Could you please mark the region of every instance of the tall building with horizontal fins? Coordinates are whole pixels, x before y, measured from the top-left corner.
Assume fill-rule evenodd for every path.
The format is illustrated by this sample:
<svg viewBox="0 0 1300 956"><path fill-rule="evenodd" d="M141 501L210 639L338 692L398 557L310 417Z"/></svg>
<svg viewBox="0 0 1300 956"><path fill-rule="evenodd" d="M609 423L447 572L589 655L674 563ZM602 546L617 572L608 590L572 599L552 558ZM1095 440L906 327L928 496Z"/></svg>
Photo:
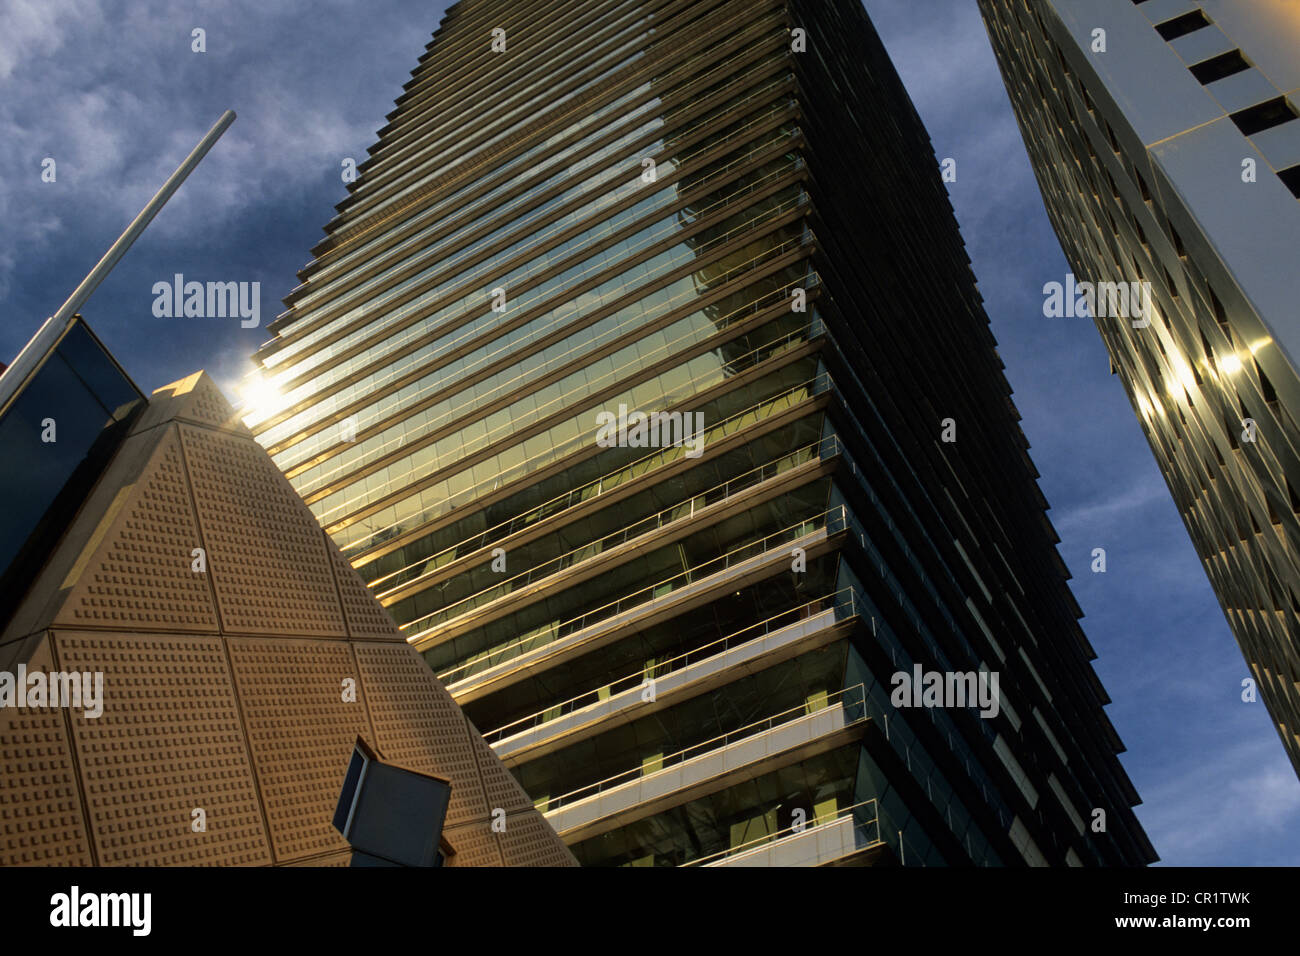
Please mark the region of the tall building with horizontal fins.
<svg viewBox="0 0 1300 956"><path fill-rule="evenodd" d="M257 359L262 386L246 420L325 527L583 865L1139 865L1154 860L1112 729L1018 419L928 138L866 15L856 2L726 0L463 2L448 12ZM986 699L902 697L895 675L938 675Z"/></svg>
<svg viewBox="0 0 1300 956"><path fill-rule="evenodd" d="M1055 230L1078 282L1130 284L1119 289L1146 289L1151 309L1098 308L1096 324L1260 692L1294 766L1300 775L1300 432L1295 417L1300 411L1297 241L1300 234L1300 7L1277 0L1079 0L1025 4L981 1L981 9Z"/></svg>

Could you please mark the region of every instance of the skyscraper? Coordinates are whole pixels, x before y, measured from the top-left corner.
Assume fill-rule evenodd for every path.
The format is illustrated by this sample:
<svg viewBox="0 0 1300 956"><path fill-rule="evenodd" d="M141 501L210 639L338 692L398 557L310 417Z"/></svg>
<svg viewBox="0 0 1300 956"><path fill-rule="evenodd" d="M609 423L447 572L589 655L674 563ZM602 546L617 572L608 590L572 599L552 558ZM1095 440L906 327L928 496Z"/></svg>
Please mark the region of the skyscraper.
<svg viewBox="0 0 1300 956"><path fill-rule="evenodd" d="M1298 775L1300 767L1300 438L1294 415L1300 406L1297 241L1300 236L1300 59L1300 10L1278 0L1099 0L1021 4L982 1L981 8L1055 230L1079 284L1113 283L1120 296L1096 294L1095 320L1180 513Z"/></svg>
<svg viewBox="0 0 1300 956"><path fill-rule="evenodd" d="M459 2L444 19L257 358L262 381L245 421L581 862L588 865L861 864L1145 864L1156 857L1130 808L1139 800L1125 773L1036 477L928 137L863 10L853 1Z"/></svg>

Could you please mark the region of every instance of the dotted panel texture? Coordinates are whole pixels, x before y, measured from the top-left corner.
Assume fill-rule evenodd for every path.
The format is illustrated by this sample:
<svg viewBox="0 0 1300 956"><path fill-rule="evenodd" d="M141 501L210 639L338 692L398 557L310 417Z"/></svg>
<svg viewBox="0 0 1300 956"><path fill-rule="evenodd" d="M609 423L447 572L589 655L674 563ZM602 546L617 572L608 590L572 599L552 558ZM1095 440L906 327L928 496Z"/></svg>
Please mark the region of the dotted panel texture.
<svg viewBox="0 0 1300 956"><path fill-rule="evenodd" d="M102 715L89 717L84 707L67 709L98 859L101 865L267 865L271 859L221 640L182 636L126 636L56 632L55 644L62 672L102 672ZM200 807L206 815L206 832L194 832L192 811Z"/></svg>
<svg viewBox="0 0 1300 956"><path fill-rule="evenodd" d="M208 549L208 566L216 591L225 633L292 634L342 638L346 633L331 563L317 521L262 448L250 439L182 424L183 445L192 478L199 520Z"/></svg>
<svg viewBox="0 0 1300 956"><path fill-rule="evenodd" d="M500 808L509 813L533 809L533 802L504 764L478 732L471 719L465 717L474 745L474 754L478 759L478 771L484 779L484 789L487 793L487 804L492 809Z"/></svg>
<svg viewBox="0 0 1300 956"><path fill-rule="evenodd" d="M405 643L405 639L397 625L385 609L372 595L357 572L348 564L326 533L322 529L320 533L330 556L347 622L348 634L355 638L389 640Z"/></svg>
<svg viewBox="0 0 1300 956"><path fill-rule="evenodd" d="M286 866L299 867L316 867L325 868L350 867L353 852L349 849L340 852L319 856L304 860L285 864Z"/></svg>
<svg viewBox="0 0 1300 956"><path fill-rule="evenodd" d="M179 394L180 406L171 414L176 418L252 436L220 391L214 380L206 372L200 372L179 384L189 386L188 391Z"/></svg>
<svg viewBox="0 0 1300 956"><path fill-rule="evenodd" d="M163 436L95 552L79 576L53 623L76 627L99 626L126 629L156 629L215 632L218 627L207 577L192 570L192 550L202 545L191 502L175 427Z"/></svg>
<svg viewBox="0 0 1300 956"><path fill-rule="evenodd" d="M87 866L93 864L63 713L52 708L4 708L0 708L0 866ZM31 669L50 670L48 650L43 643L26 663Z"/></svg>
<svg viewBox="0 0 1300 956"><path fill-rule="evenodd" d="M447 866L464 867L504 866L498 835L490 829L490 821L483 821L452 827L444 827L444 837L455 852L447 861Z"/></svg>
<svg viewBox="0 0 1300 956"><path fill-rule="evenodd" d="M541 814L534 809L516 814L507 814L505 831L499 835L506 866L519 867L541 867L576 866L577 862L561 839L557 836Z"/></svg>
<svg viewBox="0 0 1300 956"><path fill-rule="evenodd" d="M485 789L490 809L502 808L508 813L533 809L534 805L517 781L479 734L471 721L466 718L469 728Z"/></svg>
<svg viewBox="0 0 1300 956"><path fill-rule="evenodd" d="M394 645L354 644L375 732L375 742L386 762L450 780L452 790L444 826L453 826L471 821L486 821L490 815L469 725L462 711L421 658L408 644Z"/></svg>
<svg viewBox="0 0 1300 956"><path fill-rule="evenodd" d="M348 644L339 642L234 638L228 641L238 694L277 862L283 863L309 855L342 850L347 846L331 822L356 736L373 739L367 722L362 681L357 681L356 702L344 702L342 680L359 676Z"/></svg>
<svg viewBox="0 0 1300 956"><path fill-rule="evenodd" d="M183 420L214 428L219 428L241 434L251 434L220 391L214 380L206 373L201 371L154 391L144 413L133 429L133 433L138 433L164 422Z"/></svg>

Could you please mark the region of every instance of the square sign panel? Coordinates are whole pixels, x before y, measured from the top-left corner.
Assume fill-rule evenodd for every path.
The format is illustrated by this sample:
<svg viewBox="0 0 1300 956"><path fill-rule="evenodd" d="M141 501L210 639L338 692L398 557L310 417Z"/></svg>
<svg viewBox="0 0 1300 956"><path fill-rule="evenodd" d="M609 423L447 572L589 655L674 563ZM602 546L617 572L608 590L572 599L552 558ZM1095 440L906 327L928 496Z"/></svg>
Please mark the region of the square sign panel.
<svg viewBox="0 0 1300 956"><path fill-rule="evenodd" d="M354 848L354 866L359 856L375 858L367 864L430 867L437 865L442 828L450 796L450 783L439 778L383 763L365 743L358 738L348 769L334 818L334 825Z"/></svg>

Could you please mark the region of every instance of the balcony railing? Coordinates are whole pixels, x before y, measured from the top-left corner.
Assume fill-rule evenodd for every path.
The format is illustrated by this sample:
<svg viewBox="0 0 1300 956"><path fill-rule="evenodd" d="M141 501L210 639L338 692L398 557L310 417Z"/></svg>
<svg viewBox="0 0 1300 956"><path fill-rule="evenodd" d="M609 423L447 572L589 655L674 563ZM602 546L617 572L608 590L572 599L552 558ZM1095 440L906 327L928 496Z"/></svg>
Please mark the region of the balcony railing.
<svg viewBox="0 0 1300 956"><path fill-rule="evenodd" d="M582 800L588 799L701 756L783 726L789 726L818 717L839 704L845 714L845 726L851 726L872 718L872 705L864 685L859 683L822 697L812 698L800 705L657 759L648 773L646 767L635 768L547 800L545 810L547 814Z"/></svg>
<svg viewBox="0 0 1300 956"><path fill-rule="evenodd" d="M818 828L826 827L851 815L855 837L854 852L887 844L881 835L880 811L876 799L870 799L840 810L835 813L777 831L719 852L690 861L682 866L715 866L757 849L779 842L789 837L800 837Z"/></svg>
<svg viewBox="0 0 1300 956"><path fill-rule="evenodd" d="M817 442L788 453L775 462L765 464L593 541L589 542L408 623L404 627L421 626L422 632L444 624L537 582L647 535L658 534L671 525L679 525L694 518L698 512L720 505L768 480L781 475L791 468L819 459L823 442Z"/></svg>
<svg viewBox="0 0 1300 956"><path fill-rule="evenodd" d="M404 527L423 524L482 494L485 486L493 489L522 476L594 440L594 430L589 434L579 434L572 439L509 468L488 480L451 496L435 508L426 509L418 521L403 520L378 528L370 528L364 524L365 517L354 521L348 516L340 516L334 523L338 525L331 534L358 524L370 535L339 545L346 553L385 541L399 533ZM815 242L806 226L802 235L786 239L717 276L713 281L716 286L723 286L736 275L758 269L760 265ZM679 389L677 393L664 398L665 407L670 407L675 402L689 399L694 390ZM349 502L334 506L316 517L323 523L327 523L326 514L334 514ZM513 425L502 425L501 435L513 431Z"/></svg>
<svg viewBox="0 0 1300 956"><path fill-rule="evenodd" d="M524 336L504 336L498 348L481 347L472 362L463 358L427 375L418 389L402 398L402 407L408 409L433 396L474 388L472 401L461 401L438 417L422 424L420 431L393 436L366 452L365 461L381 457L465 413L466 407L485 405L519 387L521 383L535 379L605 343L580 334L581 330L569 334L580 339L564 353L547 360L544 365L499 382L488 391L458 384L480 369L501 362L506 354L522 352L530 343L552 334L558 328L571 325L584 313L564 312L533 328ZM299 466L330 448L352 452L343 439L341 430L326 427L292 448L277 453L277 463L295 479L299 472L312 472L310 482L296 482L295 487L301 495L307 496L361 466L354 459L321 471ZM788 169L780 169L748 184L696 215L701 217L735 204L742 198L791 174L799 165L793 162ZM397 416L391 403L371 404L365 415L354 416L353 427L359 432ZM645 314L636 314L605 335L606 340L613 340L615 333L642 327L646 324ZM470 341L483 335L482 329L474 328L426 359L453 350L459 341ZM374 393L386 381L410 374L410 367L395 368L366 390ZM657 236L643 241L643 245L659 240ZM665 226L660 233L666 234L672 230ZM717 332L726 327L719 323ZM351 394L360 394L355 387Z"/></svg>
<svg viewBox="0 0 1300 956"><path fill-rule="evenodd" d="M502 726L483 735L488 744L492 744L559 719L602 702L626 691L640 688L647 678L658 679L722 654L828 610L834 610L836 621L857 615L861 601L853 588L845 588L789 609L714 641L702 645L682 654L640 669L634 673Z"/></svg>
<svg viewBox="0 0 1300 956"><path fill-rule="evenodd" d="M425 571L412 575L412 568L435 569L459 557L487 547L510 536L542 519L568 509L622 485L630 476L639 475L676 458L681 452L680 447L657 450L614 471L580 486L512 518L368 583L369 587L381 595L422 575ZM819 379L830 377L823 373L817 377L795 386L724 419L706 432L706 443L720 440L737 431L742 423L764 416L759 413L790 395L821 394Z"/></svg>
<svg viewBox="0 0 1300 956"><path fill-rule="evenodd" d="M504 646L487 651L457 667L437 675L446 683L453 683L481 670L509 660L639 606L645 605L693 583L720 573L739 564L770 552L787 543L823 529L828 536L846 530L848 526L846 508L842 505L811 516L799 522L644 588L637 590L566 621L548 623ZM423 635L407 637L414 643Z"/></svg>

